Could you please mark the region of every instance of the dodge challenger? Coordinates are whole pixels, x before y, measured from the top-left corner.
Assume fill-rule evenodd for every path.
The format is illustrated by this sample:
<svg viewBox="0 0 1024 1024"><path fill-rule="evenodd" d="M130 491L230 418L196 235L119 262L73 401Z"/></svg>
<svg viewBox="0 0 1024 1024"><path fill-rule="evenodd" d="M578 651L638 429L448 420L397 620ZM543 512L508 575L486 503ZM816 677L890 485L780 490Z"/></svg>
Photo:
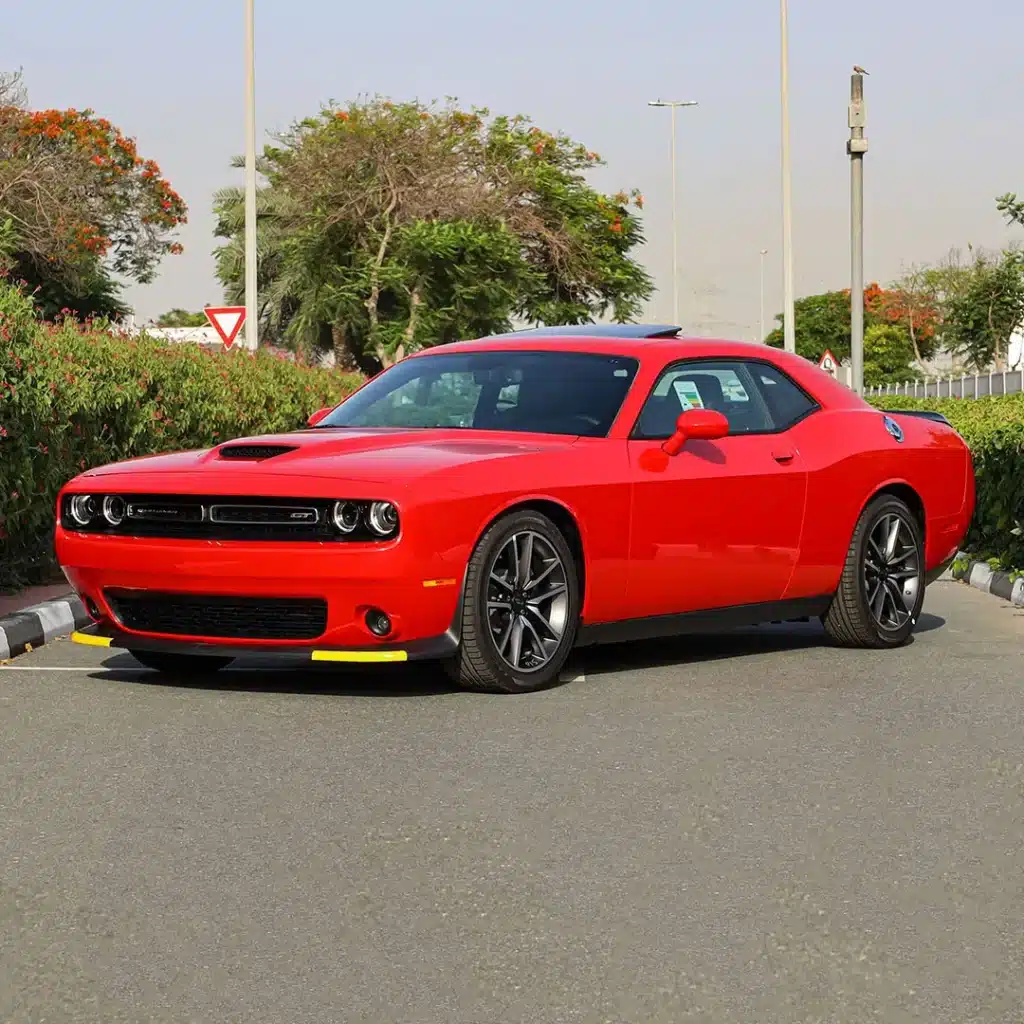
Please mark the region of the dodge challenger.
<svg viewBox="0 0 1024 1024"><path fill-rule="evenodd" d="M58 497L56 548L63 569L94 621L72 638L78 643L125 649L148 669L183 674L216 671L242 655L297 654L314 662L377 663L435 659L465 688L505 693L530 692L555 682L574 647L818 617L833 644L884 650L904 644L916 626L926 588L952 561L972 517L976 486L970 452L961 438L939 414L880 411L802 357L760 345L683 337L678 328L658 324L531 329L432 348L405 358L291 433L235 439L206 450L157 455L91 469L68 482Z"/></svg>

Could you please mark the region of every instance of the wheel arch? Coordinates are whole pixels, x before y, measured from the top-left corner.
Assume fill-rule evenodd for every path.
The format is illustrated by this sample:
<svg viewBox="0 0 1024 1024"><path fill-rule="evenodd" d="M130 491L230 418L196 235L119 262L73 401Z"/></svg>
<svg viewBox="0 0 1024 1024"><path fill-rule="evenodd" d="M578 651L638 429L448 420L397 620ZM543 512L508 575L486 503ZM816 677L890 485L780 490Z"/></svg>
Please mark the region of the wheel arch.
<svg viewBox="0 0 1024 1024"><path fill-rule="evenodd" d="M890 495L904 501L915 515L922 537L922 548L926 543L926 512L924 502L919 493L908 483L902 480L895 480L886 483L872 493L862 507L861 514L873 501L884 495Z"/></svg>
<svg viewBox="0 0 1024 1024"><path fill-rule="evenodd" d="M550 497L537 496L519 499L495 511L483 524L473 541L471 552L475 551L486 532L499 520L511 514L523 511L534 511L544 515L552 521L562 534L572 554L577 574L578 592L581 614L585 604L587 589L586 557L582 532L576 515L565 504ZM461 625L466 592L466 574L464 570L459 596L449 633L457 643L461 638Z"/></svg>

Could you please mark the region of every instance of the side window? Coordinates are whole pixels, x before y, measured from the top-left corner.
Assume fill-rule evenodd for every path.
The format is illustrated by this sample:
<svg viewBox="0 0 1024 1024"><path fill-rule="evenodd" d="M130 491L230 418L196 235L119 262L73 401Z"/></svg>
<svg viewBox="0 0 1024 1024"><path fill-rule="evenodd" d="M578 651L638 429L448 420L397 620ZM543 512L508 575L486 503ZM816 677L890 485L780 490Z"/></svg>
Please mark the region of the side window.
<svg viewBox="0 0 1024 1024"><path fill-rule="evenodd" d="M676 421L681 412L695 408L713 409L724 414L729 422L731 434L767 432L774 428L763 398L747 366L741 361L694 361L674 364L662 372L644 406L633 435L647 439L665 439L674 432Z"/></svg>
<svg viewBox="0 0 1024 1024"><path fill-rule="evenodd" d="M634 437L653 440L667 438L674 432L676 421L681 412L694 408L714 409L727 417L731 435L766 433L787 429L816 408L816 404L784 374L768 364L745 360L678 362L665 369L656 382L642 410L634 432Z"/></svg>
<svg viewBox="0 0 1024 1024"><path fill-rule="evenodd" d="M768 364L750 364L757 384L763 396L770 415L776 429L783 430L791 427L818 408L817 404L787 376L775 367Z"/></svg>

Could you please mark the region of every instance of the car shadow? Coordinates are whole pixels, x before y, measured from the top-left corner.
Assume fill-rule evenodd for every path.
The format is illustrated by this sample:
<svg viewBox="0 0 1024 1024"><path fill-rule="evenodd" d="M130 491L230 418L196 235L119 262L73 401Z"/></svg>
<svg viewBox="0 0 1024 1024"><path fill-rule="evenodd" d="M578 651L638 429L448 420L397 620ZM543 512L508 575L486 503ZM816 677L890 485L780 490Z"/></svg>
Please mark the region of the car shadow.
<svg viewBox="0 0 1024 1024"><path fill-rule="evenodd" d="M223 671L208 674L176 675L154 672L140 665L126 652L105 660L94 677L110 679L161 688L276 694L387 697L426 697L463 692L447 678L441 666L432 662L417 662L401 665L357 666L311 666L305 661L239 659Z"/></svg>
<svg viewBox="0 0 1024 1024"><path fill-rule="evenodd" d="M126 652L105 659L92 677L163 688L252 693L368 697L431 697L465 692L452 683L438 663L428 662L373 666L310 666L308 662L283 660L273 663L252 659L240 659L221 673L174 677L143 668ZM594 676L679 665L683 666L776 653L781 654L831 647L819 622L776 624L722 632L590 647L575 651L562 677L570 680L581 673ZM926 613L921 616L914 634L931 632L945 626L944 618Z"/></svg>
<svg viewBox="0 0 1024 1024"><path fill-rule="evenodd" d="M774 624L710 633L586 648L575 656L589 676L678 665L683 666L771 654L786 654L812 649L837 649L827 638L820 622L814 621ZM920 618L908 644L914 644L917 635L942 628L945 624L945 618L925 612Z"/></svg>

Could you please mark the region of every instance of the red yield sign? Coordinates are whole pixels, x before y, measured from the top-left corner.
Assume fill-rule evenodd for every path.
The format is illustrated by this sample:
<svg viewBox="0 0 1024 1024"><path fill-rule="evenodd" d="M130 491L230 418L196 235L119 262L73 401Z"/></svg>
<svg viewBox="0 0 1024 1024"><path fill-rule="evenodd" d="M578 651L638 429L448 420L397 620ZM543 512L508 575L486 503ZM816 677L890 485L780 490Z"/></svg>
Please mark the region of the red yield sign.
<svg viewBox="0 0 1024 1024"><path fill-rule="evenodd" d="M218 333L227 349L232 346L244 323L246 311L244 306L230 306L226 307L206 307L204 311L210 324Z"/></svg>

